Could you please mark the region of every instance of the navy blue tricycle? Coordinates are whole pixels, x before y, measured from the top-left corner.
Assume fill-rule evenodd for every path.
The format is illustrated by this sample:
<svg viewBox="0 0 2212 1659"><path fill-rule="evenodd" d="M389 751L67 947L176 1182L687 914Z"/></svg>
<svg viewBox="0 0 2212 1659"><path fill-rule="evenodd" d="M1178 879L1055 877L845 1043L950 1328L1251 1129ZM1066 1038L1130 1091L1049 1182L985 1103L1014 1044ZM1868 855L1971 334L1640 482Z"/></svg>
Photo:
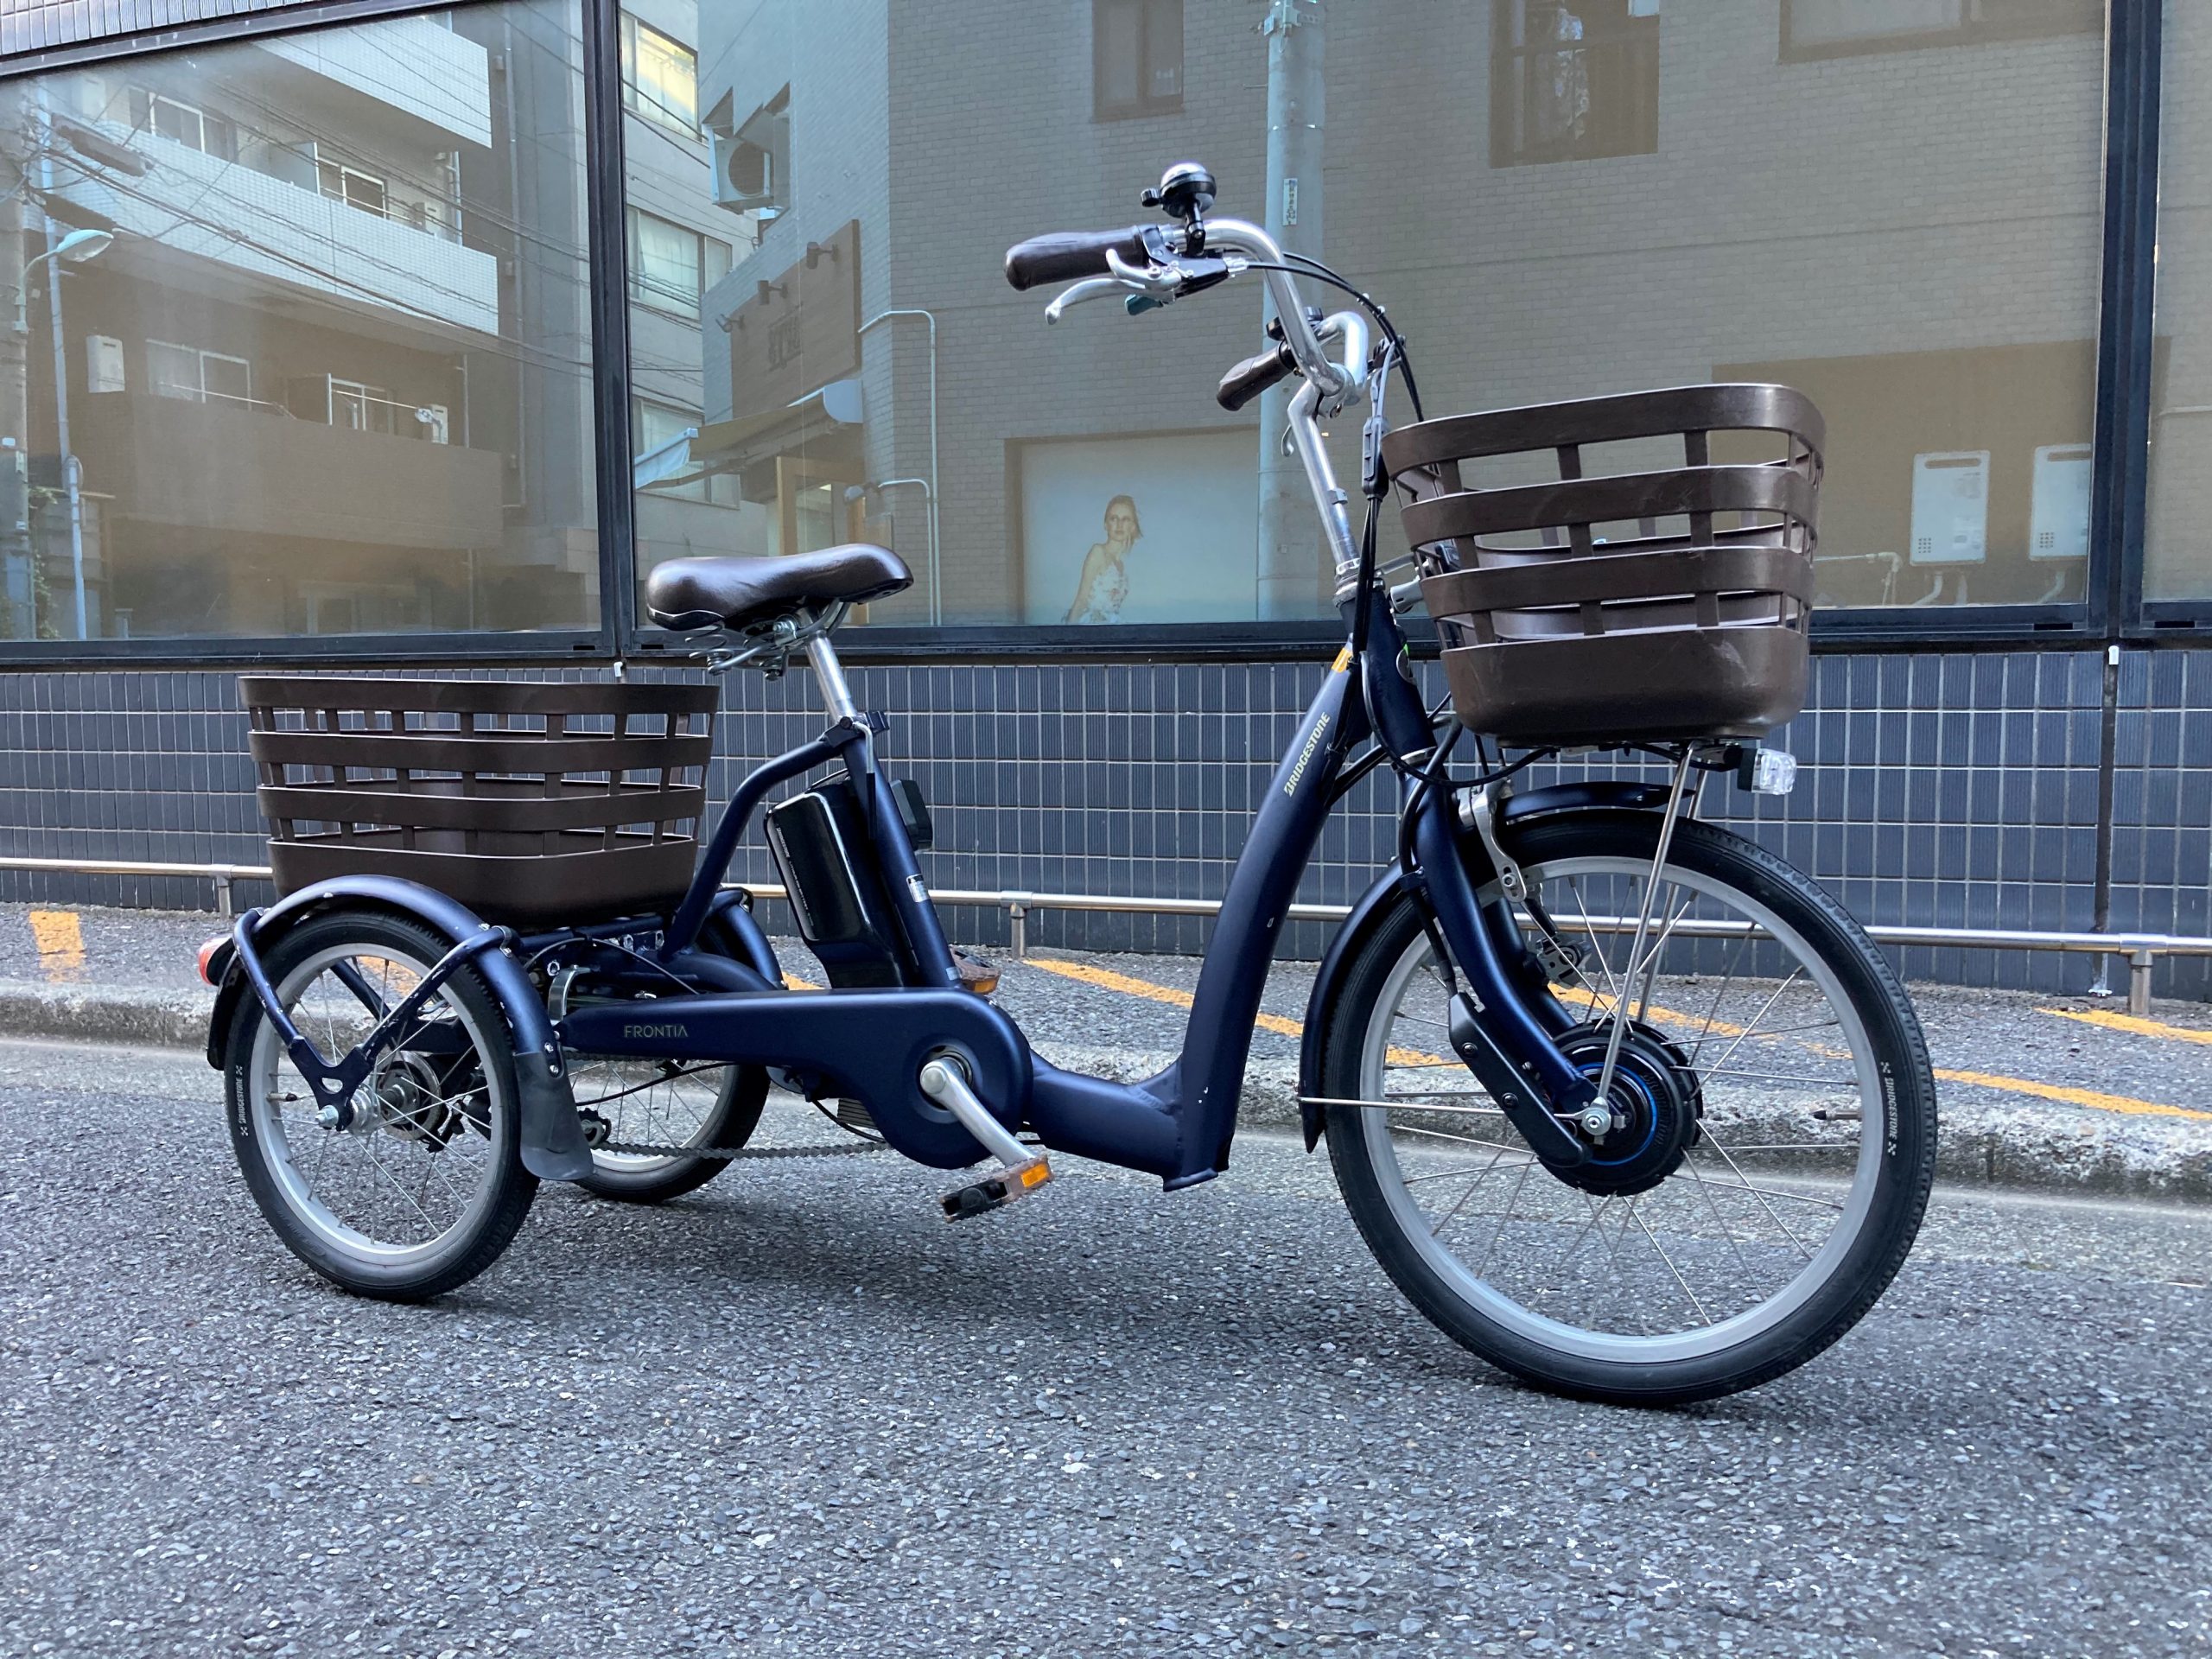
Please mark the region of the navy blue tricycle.
<svg viewBox="0 0 2212 1659"><path fill-rule="evenodd" d="M1155 1175L1172 1193L1227 1170L1254 1030L1279 932L1329 813L1363 779L1394 780L1401 810L1395 854L1338 931L1314 976L1301 1036L1297 1090L1307 1150L1324 1141L1357 1229L1387 1274L1438 1328L1498 1367L1555 1391L1633 1403L1693 1401L1751 1387L1800 1364L1849 1331L1892 1280L1921 1222L1936 1158L1936 1093L1923 1039L1898 978L1852 919L1802 873L1699 812L1708 791L1786 791L1790 760L1759 743L1802 702L1823 429L1809 402L1783 386L1716 384L1425 419L1404 337L1365 293L1252 224L1214 214L1214 179L1182 162L1145 194L1147 223L1033 238L1006 255L1014 287L1068 283L1046 314L1111 297L1135 316L1249 276L1266 288L1266 340L1217 389L1303 464L1346 637L1274 772L1222 899L1179 1057L1156 1077L1116 1082L1050 1064L994 999L995 970L950 946L916 859L931 829L919 790L885 772L885 719L855 706L830 638L854 607L907 587L906 567L883 547L664 563L646 582L653 620L696 638L711 670L810 668L825 711L821 735L750 772L706 835L711 685L276 677L243 682L282 899L210 944L202 969L218 989L207 1058L224 1072L233 1149L261 1211L308 1266L353 1293L403 1301L437 1296L484 1270L514 1237L543 1179L639 1203L667 1200L753 1158L881 1147L961 1177L942 1210L962 1221L1041 1192L1063 1154ZM759 817L820 987L790 980L728 867ZM817 1106L839 1129L802 1147L750 1145L773 1088ZM1432 707L1412 668L1407 617L1426 607L1446 692Z"/></svg>

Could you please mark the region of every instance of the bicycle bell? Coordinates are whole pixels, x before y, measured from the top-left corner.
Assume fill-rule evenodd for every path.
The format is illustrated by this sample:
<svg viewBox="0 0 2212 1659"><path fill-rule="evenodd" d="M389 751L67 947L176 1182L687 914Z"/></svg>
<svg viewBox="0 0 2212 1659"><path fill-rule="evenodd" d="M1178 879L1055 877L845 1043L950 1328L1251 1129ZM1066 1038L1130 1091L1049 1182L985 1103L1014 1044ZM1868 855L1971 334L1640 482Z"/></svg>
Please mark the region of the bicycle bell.
<svg viewBox="0 0 2212 1659"><path fill-rule="evenodd" d="M1213 174L1202 163L1184 161L1169 166L1157 188L1145 190L1140 203L1147 207L1164 207L1170 215L1189 226L1197 224L1214 205L1217 186Z"/></svg>

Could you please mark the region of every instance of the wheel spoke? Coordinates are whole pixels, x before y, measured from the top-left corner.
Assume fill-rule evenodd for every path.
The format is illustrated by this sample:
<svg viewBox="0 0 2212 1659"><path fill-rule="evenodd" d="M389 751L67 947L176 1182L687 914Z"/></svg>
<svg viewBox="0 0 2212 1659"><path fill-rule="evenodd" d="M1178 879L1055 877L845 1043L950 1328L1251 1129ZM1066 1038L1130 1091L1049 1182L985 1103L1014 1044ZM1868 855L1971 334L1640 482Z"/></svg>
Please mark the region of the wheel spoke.
<svg viewBox="0 0 2212 1659"><path fill-rule="evenodd" d="M1744 1190L1754 1194L1776 1225L1809 1261L1813 1253L1781 1217L1765 1195L1753 1184L1716 1136L1708 1131L1705 1137L1705 1143L1710 1145L1737 1177Z"/></svg>
<svg viewBox="0 0 2212 1659"><path fill-rule="evenodd" d="M1603 1011L1609 1015L1612 1007L1618 1005L1621 995L1618 982L1612 972L1598 931L1585 901L1578 878L1569 878L1568 883L1590 942L1590 949L1596 957L1606 983L1608 1007Z"/></svg>
<svg viewBox="0 0 2212 1659"><path fill-rule="evenodd" d="M1452 1206L1430 1229L1431 1236L1440 1236L1446 1225L1471 1199L1508 1150L1501 1147ZM1525 1167L1522 1179L1526 1179Z"/></svg>
<svg viewBox="0 0 2212 1659"><path fill-rule="evenodd" d="M1791 970L1790 975L1778 985L1748 1025L1737 1035L1715 1063L1714 1070L1725 1066L1742 1044L1758 1033L1758 1027L1780 998L1802 975L1803 968L1800 965Z"/></svg>
<svg viewBox="0 0 2212 1659"><path fill-rule="evenodd" d="M1361 1109L1389 1111L1394 1110L1415 1111L1435 1116L1496 1117L1505 1116L1500 1109L1429 1104L1430 1100L1446 1095L1447 1091L1437 1091L1437 1095L1390 1096L1374 1100L1320 1096L1300 1096L1302 1103Z"/></svg>
<svg viewBox="0 0 2212 1659"><path fill-rule="evenodd" d="M1774 1073L1732 1069L1716 1069L1701 1075L1704 1081L1724 1077L1770 1083L1796 1086L1808 1086L1831 1089L1847 1089L1853 1086L1850 1080L1794 1074Z"/></svg>
<svg viewBox="0 0 2212 1659"><path fill-rule="evenodd" d="M1505 1210L1493 1229L1490 1243L1472 1270L1476 1279L1483 1279L1507 1224L1516 1207L1522 1190L1526 1185L1531 1172L1537 1166L1532 1160L1522 1166L1522 1173L1508 1198Z"/></svg>
<svg viewBox="0 0 2212 1659"><path fill-rule="evenodd" d="M1478 1180L1488 1174L1499 1162L1495 1155L1490 1163L1478 1167L1471 1164L1447 1171L1433 1172L1403 1177L1405 1184L1409 1186L1456 1179L1463 1179L1473 1174ZM1467 1144L1486 1147L1495 1147L1499 1154L1519 1154L1516 1163L1506 1165L1509 1168L1519 1166L1520 1163L1538 1161L1522 1149L1510 1143L1470 1141Z"/></svg>
<svg viewBox="0 0 2212 1659"><path fill-rule="evenodd" d="M1694 1071L1707 1042L1711 1035L1721 1005L1739 969L1743 955L1750 942L1751 935L1745 934L1738 942L1726 973L1716 991L1696 1042L1688 1058Z"/></svg>
<svg viewBox="0 0 2212 1659"><path fill-rule="evenodd" d="M1714 1322L1656 1235L1631 1202L1629 1207L1629 1213L1669 1269L1674 1279L1705 1324L1709 1325Z"/></svg>

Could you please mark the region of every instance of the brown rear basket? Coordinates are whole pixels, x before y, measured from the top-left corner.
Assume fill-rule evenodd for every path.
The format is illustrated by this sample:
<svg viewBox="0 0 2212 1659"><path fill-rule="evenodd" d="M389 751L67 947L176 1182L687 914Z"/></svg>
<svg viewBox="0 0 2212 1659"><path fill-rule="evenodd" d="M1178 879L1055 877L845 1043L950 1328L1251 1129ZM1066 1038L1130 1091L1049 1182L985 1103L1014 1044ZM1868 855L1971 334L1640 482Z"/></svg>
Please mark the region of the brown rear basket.
<svg viewBox="0 0 2212 1659"><path fill-rule="evenodd" d="M666 909L693 874L716 694L712 688L682 684L531 683L390 677L242 677L240 682L276 887L287 893L323 878L361 873L406 877L445 893L493 920L518 926L584 921Z"/></svg>
<svg viewBox="0 0 2212 1659"><path fill-rule="evenodd" d="M1822 420L1804 395L1774 385L1711 385L1437 419L1396 429L1384 441L1385 464L1410 497L1402 512L1408 539L1424 556L1422 593L1443 636L1445 671L1459 721L1517 746L1758 736L1793 717L1804 700ZM1667 440L1664 470L1602 471L1591 446L1631 445L1629 466L1649 467L1655 440ZM1491 487L1471 481L1477 461L1506 475Z"/></svg>

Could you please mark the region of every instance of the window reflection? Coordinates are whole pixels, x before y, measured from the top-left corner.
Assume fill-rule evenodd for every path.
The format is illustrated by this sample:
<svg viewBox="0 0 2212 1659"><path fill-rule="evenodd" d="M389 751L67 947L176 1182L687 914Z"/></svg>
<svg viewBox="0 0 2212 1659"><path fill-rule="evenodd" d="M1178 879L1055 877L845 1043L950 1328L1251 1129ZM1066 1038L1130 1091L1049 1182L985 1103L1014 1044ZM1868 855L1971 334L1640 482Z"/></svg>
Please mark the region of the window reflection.
<svg viewBox="0 0 2212 1659"><path fill-rule="evenodd" d="M0 432L22 509L0 524L0 632L11 638L304 634L595 626L598 608L587 276L582 238L581 37L573 4L483 5L175 54L114 60L0 86L0 286L24 288L25 352L0 359ZM70 233L87 228L110 238L80 259Z"/></svg>
<svg viewBox="0 0 2212 1659"><path fill-rule="evenodd" d="M2212 8L2172 0L2165 6L2158 230L2158 287L2155 320L2149 518L2144 596L2154 601L2212 600Z"/></svg>
<svg viewBox="0 0 2212 1659"><path fill-rule="evenodd" d="M1979 0L1790 0L1782 40L1729 9L1654 0L1487 0L1465 26L1437 32L1410 4L1294 9L1299 28L1326 30L1318 87L1286 79L1287 54L1239 8L1094 0L1087 40L1058 10L950 0L853 29L798 0L653 14L696 58L703 148L659 136L630 143L629 207L676 227L639 238L634 324L643 391L670 413L639 423L641 560L714 550L766 556L859 534L894 545L918 575L914 590L871 607L872 624L1198 625L1327 616L1332 582L1300 475L1277 467L1258 405L1228 416L1211 398L1217 376L1257 346L1262 298L1247 283L1134 319L1103 303L1045 328L1040 301L1002 286L1001 251L1039 231L1128 223L1165 162L1197 156L1222 174L1221 211L1263 220L1371 288L1413 341L1433 414L1743 376L1794 381L1827 410L1831 435L1818 575L1829 607L2077 604L2087 595L2104 65L2094 0L2043 0L2010 10ZM1270 179L1265 137L1286 99L1319 113L1320 169ZM690 293L694 232L731 246L726 276L702 265L700 321L661 297ZM696 423L676 470L645 465L652 442ZM1356 476L1357 431L1332 432L1340 474ZM975 157L1020 157L979 181Z"/></svg>

